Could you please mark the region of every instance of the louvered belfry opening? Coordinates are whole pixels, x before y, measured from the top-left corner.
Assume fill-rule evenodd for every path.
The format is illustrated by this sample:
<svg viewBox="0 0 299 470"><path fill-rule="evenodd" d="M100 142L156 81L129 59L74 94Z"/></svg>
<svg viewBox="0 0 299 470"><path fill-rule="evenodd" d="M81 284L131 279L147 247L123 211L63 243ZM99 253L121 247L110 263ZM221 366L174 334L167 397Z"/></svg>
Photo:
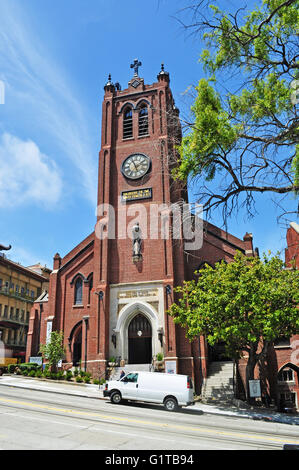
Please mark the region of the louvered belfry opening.
<svg viewBox="0 0 299 470"><path fill-rule="evenodd" d="M152 360L152 329L150 323L145 316L141 314L137 314L132 320L129 325L128 331L129 351L129 364L150 364Z"/></svg>
<svg viewBox="0 0 299 470"><path fill-rule="evenodd" d="M140 108L139 113L139 120L138 124L139 132L139 136L149 135L148 134L148 110L146 105L142 105Z"/></svg>
<svg viewBox="0 0 299 470"><path fill-rule="evenodd" d="M130 108L126 108L124 112L123 119L123 139L132 138L133 136L133 124L132 109Z"/></svg>

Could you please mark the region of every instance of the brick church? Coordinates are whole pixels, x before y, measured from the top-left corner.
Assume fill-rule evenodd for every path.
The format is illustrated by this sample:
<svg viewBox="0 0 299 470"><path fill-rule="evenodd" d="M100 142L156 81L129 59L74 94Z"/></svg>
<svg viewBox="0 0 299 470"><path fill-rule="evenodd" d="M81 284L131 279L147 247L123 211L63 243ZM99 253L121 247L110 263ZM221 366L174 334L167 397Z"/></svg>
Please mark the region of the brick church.
<svg viewBox="0 0 299 470"><path fill-rule="evenodd" d="M113 83L110 76L104 88L104 97L102 105L102 132L98 171L97 218L94 231L62 258L58 253L54 256L53 269L50 278L49 291L42 294L31 310L26 353L27 359L38 354L39 344L46 342L51 330L63 330L66 349L65 369L81 363L81 367L93 373L95 377L104 376L110 357L120 358L127 365L144 364L146 368L158 353L162 353L167 370L192 376L198 392L206 374L208 361L213 361L221 351L221 347L210 350L202 337L190 344L185 337L185 333L166 313L174 298L174 287L194 277L194 271L206 262L212 265L219 260L232 261L237 249L250 257L254 254L251 234L246 234L242 240L204 221L202 245L195 250L186 249L182 239L161 236L161 228L156 237L144 236L148 229L145 225L153 204L166 206L187 200L186 190L171 178L171 169L177 160L175 147L182 137L178 111L170 87L170 78L163 65L154 83L147 85L139 75L140 62L134 61L131 81L123 91L118 83ZM116 236L108 236L111 226ZM135 237L127 235L134 231L140 234ZM127 219L122 217L125 210Z"/></svg>

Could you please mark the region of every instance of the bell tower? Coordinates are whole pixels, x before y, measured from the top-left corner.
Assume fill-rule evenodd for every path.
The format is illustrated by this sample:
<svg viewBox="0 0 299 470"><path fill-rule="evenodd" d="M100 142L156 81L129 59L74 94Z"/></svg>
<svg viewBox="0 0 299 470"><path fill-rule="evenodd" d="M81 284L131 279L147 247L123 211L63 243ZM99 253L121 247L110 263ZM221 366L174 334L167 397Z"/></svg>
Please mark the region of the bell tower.
<svg viewBox="0 0 299 470"><path fill-rule="evenodd" d="M94 278L97 289L104 293L104 300L100 306L102 322L100 346L100 351L106 350L106 356L120 356L127 362L132 354L132 344L129 340L128 329L135 315L144 315L146 322L150 323L152 338L151 350L154 355L160 352L165 356L176 357L176 347L175 328L171 318L165 314L170 299L166 291L171 292L174 285L184 280L184 255L179 240L174 244L171 235L171 225L165 230L161 224L161 208L165 210L185 196L184 191L171 179L171 168L175 159L175 145L180 142L181 134L178 109L176 108L170 87L170 77L163 64L155 82L147 86L139 71L142 63L136 58L130 66L134 73L127 86L123 91L118 83L113 83L110 74L104 88L104 97L102 107L102 146L99 154L98 195L98 207L95 244L95 268ZM145 333L140 330L140 338Z"/></svg>

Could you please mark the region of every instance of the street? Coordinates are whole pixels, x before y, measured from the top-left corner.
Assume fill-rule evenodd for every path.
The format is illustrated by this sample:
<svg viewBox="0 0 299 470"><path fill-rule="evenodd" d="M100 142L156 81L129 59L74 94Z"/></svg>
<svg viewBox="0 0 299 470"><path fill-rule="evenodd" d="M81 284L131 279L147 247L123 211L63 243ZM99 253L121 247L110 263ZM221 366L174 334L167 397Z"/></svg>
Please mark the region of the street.
<svg viewBox="0 0 299 470"><path fill-rule="evenodd" d="M277 423L257 422L252 420L225 416L212 416L190 407L176 413L166 412L162 407L144 404L128 403L124 405L113 405L108 401L29 390L0 386L0 450L24 449L29 450L192 450L280 450L285 443L299 444L299 433L298 426Z"/></svg>

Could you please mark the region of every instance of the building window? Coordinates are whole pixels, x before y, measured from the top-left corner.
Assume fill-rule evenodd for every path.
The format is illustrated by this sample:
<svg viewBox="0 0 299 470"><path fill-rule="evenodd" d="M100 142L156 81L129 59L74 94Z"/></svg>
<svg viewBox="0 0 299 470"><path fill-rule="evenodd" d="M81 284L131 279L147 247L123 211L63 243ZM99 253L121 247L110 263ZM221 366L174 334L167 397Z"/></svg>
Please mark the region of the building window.
<svg viewBox="0 0 299 470"><path fill-rule="evenodd" d="M34 298L34 291L31 291L31 298Z"/></svg>
<svg viewBox="0 0 299 470"><path fill-rule="evenodd" d="M16 285L16 293L19 293L19 285Z"/></svg>
<svg viewBox="0 0 299 470"><path fill-rule="evenodd" d="M83 284L83 282L81 278L78 278L75 283L75 305L81 305L82 303Z"/></svg>
<svg viewBox="0 0 299 470"><path fill-rule="evenodd" d="M93 287L93 277L91 274L88 280L89 281L88 286L89 289L88 294L88 304L90 304L91 295L91 291Z"/></svg>
<svg viewBox="0 0 299 470"><path fill-rule="evenodd" d="M294 371L290 368L284 368L286 369L282 369L278 374L278 381L283 382L293 382L294 380Z"/></svg>
<svg viewBox="0 0 299 470"><path fill-rule="evenodd" d="M145 104L141 106L139 112L139 118L138 122L139 136L149 135L148 134L148 110L146 105Z"/></svg>
<svg viewBox="0 0 299 470"><path fill-rule="evenodd" d="M123 115L123 139L132 138L133 136L133 128L132 109L130 108L126 108Z"/></svg>

